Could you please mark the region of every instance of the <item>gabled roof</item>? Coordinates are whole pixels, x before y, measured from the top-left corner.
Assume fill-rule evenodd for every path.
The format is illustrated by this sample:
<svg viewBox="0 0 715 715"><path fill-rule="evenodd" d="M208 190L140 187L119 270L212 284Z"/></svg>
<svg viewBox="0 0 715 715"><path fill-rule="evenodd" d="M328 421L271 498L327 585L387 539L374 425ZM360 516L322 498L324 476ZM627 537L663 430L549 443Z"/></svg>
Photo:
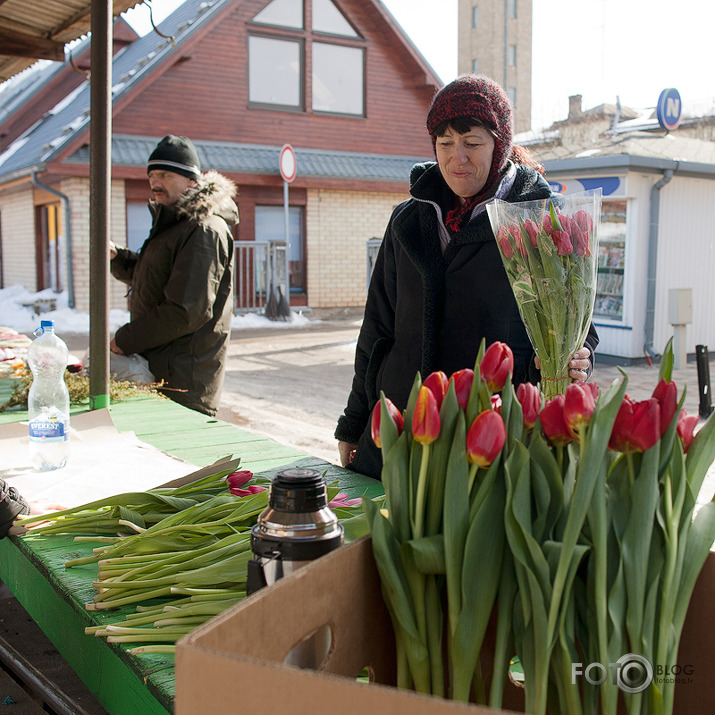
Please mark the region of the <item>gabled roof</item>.
<svg viewBox="0 0 715 715"><path fill-rule="evenodd" d="M66 164L88 163L88 147L76 146L89 128L90 83L83 83L33 125L0 155L0 181L6 181L44 170L48 164L59 161ZM233 0L186 0L157 27L158 33L151 32L128 45L115 54L112 67L112 98L115 103L140 85L144 79L174 56L180 56L183 47L197 31L226 8ZM317 177L405 181L414 162L423 161L425 157L401 157L300 149L296 147L302 176L313 175ZM235 173L278 174L277 157L280 147L257 146L195 140L203 152L202 165ZM147 157L158 141L159 137L113 136L112 164L116 166L144 166ZM370 0L424 75L426 84L441 86L441 81L389 12L379 0ZM51 75L48 69L48 76L44 74L35 81L49 81Z"/></svg>
<svg viewBox="0 0 715 715"><path fill-rule="evenodd" d="M91 0L64 0L60 2L44 0L1 0L0 5L0 48L13 50L13 54L5 54L0 51L0 82L7 80L33 65L39 59L46 59L64 61L64 45L79 38L90 31L91 23L90 18ZM115 16L137 5L141 4L141 0L113 0L112 7Z"/></svg>

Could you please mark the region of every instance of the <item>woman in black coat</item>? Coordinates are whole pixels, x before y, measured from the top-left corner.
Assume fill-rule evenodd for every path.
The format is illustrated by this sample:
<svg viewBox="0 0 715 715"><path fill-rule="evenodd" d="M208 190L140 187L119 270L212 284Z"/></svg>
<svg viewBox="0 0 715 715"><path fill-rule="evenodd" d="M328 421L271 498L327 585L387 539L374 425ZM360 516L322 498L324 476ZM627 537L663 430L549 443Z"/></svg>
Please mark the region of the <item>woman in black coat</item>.
<svg viewBox="0 0 715 715"><path fill-rule="evenodd" d="M370 436L370 414L382 391L403 411L417 371L424 377L438 369L449 375L462 368L473 368L481 341L508 343L514 354L513 384L540 381L535 356L504 269L485 207L495 197L512 203L552 197L552 190L524 149L512 146L512 116L508 97L498 85L484 76L464 75L443 88L433 100L426 122L435 149L436 163L415 165L410 175L410 199L396 207L389 222L372 276L355 358L355 373L348 403L335 431L343 467L380 479L381 455ZM571 380L585 380L592 370L593 352L599 340L592 325L584 347L573 355L569 363Z"/></svg>

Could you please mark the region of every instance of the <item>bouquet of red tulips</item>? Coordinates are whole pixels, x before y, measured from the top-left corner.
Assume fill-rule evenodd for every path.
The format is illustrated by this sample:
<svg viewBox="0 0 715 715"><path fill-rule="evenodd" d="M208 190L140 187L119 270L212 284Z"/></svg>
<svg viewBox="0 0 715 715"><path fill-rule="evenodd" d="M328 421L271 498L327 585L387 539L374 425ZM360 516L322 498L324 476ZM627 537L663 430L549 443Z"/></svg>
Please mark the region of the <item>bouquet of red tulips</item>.
<svg viewBox="0 0 715 715"><path fill-rule="evenodd" d="M601 202L601 189L558 198L558 202L547 200L513 203L495 200L486 207L505 268L529 337L541 364L542 390L547 398L564 392L569 382L568 361L575 351L583 347L593 313L597 274L598 236Z"/></svg>
<svg viewBox="0 0 715 715"><path fill-rule="evenodd" d="M486 352L482 344L475 366L450 376L434 372L423 381L417 374L407 408L401 413L384 394L373 412L373 439L382 451L386 512L364 499L376 562L397 640L398 686L464 701L471 700L501 708L511 658L517 654L524 671L526 712L615 713L621 699L627 713L672 713L674 684L656 675L676 660L680 635L694 584L715 539L715 502L706 504L692 517L703 479L715 459L715 418L696 429L698 418L685 413L672 380L672 349L668 345L661 363L660 378L651 398L636 403L626 395L627 375L600 393L595 385L574 383L550 401L532 384L511 385L513 357L508 346L495 342ZM574 667L586 663L617 664L615 675L597 684ZM490 618L497 634L493 650L482 647Z"/></svg>

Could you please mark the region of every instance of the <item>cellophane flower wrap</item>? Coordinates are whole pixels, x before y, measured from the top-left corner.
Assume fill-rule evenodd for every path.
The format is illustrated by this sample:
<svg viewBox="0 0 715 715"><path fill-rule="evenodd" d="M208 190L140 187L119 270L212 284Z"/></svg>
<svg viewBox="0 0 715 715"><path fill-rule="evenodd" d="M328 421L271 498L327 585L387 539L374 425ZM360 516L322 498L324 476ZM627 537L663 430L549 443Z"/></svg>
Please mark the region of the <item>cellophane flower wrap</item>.
<svg viewBox="0 0 715 715"><path fill-rule="evenodd" d="M541 363L542 390L547 398L564 392L569 383L568 362L572 354L584 345L593 313L597 275L598 233L601 205L601 188L596 190L550 199L513 203L496 200L486 207L508 278L512 287L521 316L534 349Z"/></svg>

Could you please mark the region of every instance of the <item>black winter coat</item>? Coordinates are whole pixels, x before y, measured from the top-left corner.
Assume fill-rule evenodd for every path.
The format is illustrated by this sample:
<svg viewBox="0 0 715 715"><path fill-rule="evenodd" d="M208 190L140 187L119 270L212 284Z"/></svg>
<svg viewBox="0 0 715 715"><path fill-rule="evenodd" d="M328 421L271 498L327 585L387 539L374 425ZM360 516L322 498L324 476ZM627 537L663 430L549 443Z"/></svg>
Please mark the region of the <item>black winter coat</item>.
<svg viewBox="0 0 715 715"><path fill-rule="evenodd" d="M154 376L167 384L166 395L182 405L209 415L216 415L223 382L233 306L232 268L233 254L233 239L230 226L238 222L238 211L232 198L236 185L220 174L210 170L172 206L150 203L153 216L153 225L149 236L137 254L121 247L110 265L114 277L130 285L130 322L116 330L115 341L125 354L139 353L145 357Z"/></svg>
<svg viewBox="0 0 715 715"><path fill-rule="evenodd" d="M497 340L508 344L514 353L513 382L538 381L539 375L533 363L534 354L505 271L486 211L477 214L452 238L443 255L439 238L443 213L453 207L454 197L441 176L437 163L415 165L411 177L411 199L396 207L387 228L370 283L364 318L357 345L353 385L344 414L339 420L335 435L338 440L359 444L350 469L380 479L381 455L370 436L370 413L382 390L400 410L404 410L417 370L425 377L434 370L443 370L447 376L462 368L473 368L482 339L489 345ZM548 198L552 193L548 183L534 170L518 164L513 185L503 200L517 202ZM592 353L599 341L592 325L587 341Z"/></svg>

